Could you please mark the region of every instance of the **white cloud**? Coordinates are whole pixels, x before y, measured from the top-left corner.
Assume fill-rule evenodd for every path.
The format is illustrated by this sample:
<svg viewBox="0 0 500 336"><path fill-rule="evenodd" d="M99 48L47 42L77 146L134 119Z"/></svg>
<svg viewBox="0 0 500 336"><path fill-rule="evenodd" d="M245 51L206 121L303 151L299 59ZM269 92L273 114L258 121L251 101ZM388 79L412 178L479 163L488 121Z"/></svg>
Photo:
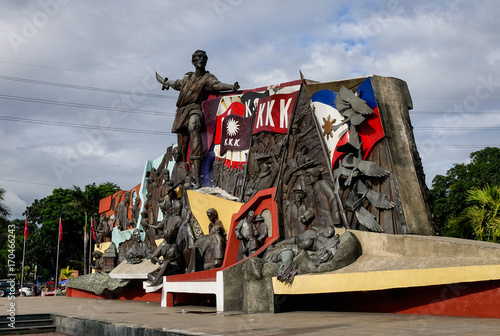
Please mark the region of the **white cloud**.
<svg viewBox="0 0 500 336"><path fill-rule="evenodd" d="M17 218L21 218L23 213L28 205L25 201L21 199L18 195L10 191L6 190L5 194L4 195L4 202L10 210L12 219Z"/></svg>

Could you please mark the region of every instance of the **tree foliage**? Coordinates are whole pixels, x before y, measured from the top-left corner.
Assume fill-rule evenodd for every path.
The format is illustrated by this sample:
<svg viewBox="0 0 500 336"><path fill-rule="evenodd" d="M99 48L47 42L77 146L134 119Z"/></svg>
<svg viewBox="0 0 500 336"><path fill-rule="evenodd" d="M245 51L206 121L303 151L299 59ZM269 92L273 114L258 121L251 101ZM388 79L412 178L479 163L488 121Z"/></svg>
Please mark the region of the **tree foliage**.
<svg viewBox="0 0 500 336"><path fill-rule="evenodd" d="M68 265L66 268L61 268L59 277L58 281L60 281L72 278L74 277L74 274L75 270L70 269Z"/></svg>
<svg viewBox="0 0 500 336"><path fill-rule="evenodd" d="M23 214L28 218L29 238L26 244L25 264L32 269L37 265L39 274L45 281L56 276L55 272L58 239L59 219L61 218L63 229L63 237L60 243L59 265L68 265L71 269L78 270L82 274L84 249L83 236L85 217L85 212L90 216L98 214L99 201L121 189L116 184L108 182L100 185L92 184L86 185L84 189L77 187L70 189L57 188L53 190L52 194L40 200L35 200L26 210ZM7 225L15 222L16 230L16 265L20 270L22 255L24 220L18 220L1 222L0 217L1 232L6 232ZM6 245L3 233L0 237L0 264L4 266L7 255L3 249ZM81 199L85 199L87 203L84 207L78 206ZM5 276L5 269L0 269L1 277Z"/></svg>
<svg viewBox="0 0 500 336"><path fill-rule="evenodd" d="M484 189L472 188L468 193L467 201L468 205L460 214L459 216L450 220L447 227L449 232L454 236L465 238L470 238L471 234L477 240L500 243L500 186L491 186L487 185Z"/></svg>
<svg viewBox="0 0 500 336"><path fill-rule="evenodd" d="M5 189L0 188L0 266L0 273L4 274L8 273L7 269L8 265L9 246L8 242L10 233L9 226L10 222L7 218L10 214L10 210L4 202ZM16 241L16 251L15 255L17 256L17 250L19 245Z"/></svg>
<svg viewBox="0 0 500 336"><path fill-rule="evenodd" d="M10 210L6 204L4 203L4 199L5 189L1 188L0 189L0 217L5 217L3 218L10 216Z"/></svg>
<svg viewBox="0 0 500 336"><path fill-rule="evenodd" d="M10 221L0 215L0 263L1 267L0 270L1 278L5 278L8 273L21 275L22 256L23 240L24 221L17 219ZM12 251L11 247L13 244L9 244L10 238L14 235L15 247ZM12 266L15 270L13 273L10 268ZM13 225L14 229L11 229Z"/></svg>
<svg viewBox="0 0 500 336"><path fill-rule="evenodd" d="M443 235L454 236L458 236L464 238L475 239L477 238L471 226L456 227L457 222L454 222L455 227L450 224L450 220L456 219L468 205L467 200L470 191L474 188L479 189L483 189L488 185L493 187L500 186L500 148L494 147L487 147L479 151L470 154L470 162L457 164L447 171L446 175L438 175L433 179L431 191L433 211L434 211L436 225Z"/></svg>

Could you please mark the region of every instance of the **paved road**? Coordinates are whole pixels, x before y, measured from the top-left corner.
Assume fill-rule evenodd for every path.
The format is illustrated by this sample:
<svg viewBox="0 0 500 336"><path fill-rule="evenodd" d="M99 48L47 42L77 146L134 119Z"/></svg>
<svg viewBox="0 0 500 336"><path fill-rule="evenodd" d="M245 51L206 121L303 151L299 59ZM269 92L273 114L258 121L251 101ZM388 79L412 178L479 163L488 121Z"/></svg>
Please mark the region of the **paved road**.
<svg viewBox="0 0 500 336"><path fill-rule="evenodd" d="M203 335L354 335L500 335L500 319L469 318L392 314L325 312L294 312L275 314L247 314L229 313L217 314L213 308L209 307L188 306L168 308L162 308L158 302L86 299L66 297L25 297L16 299L17 314L50 313L96 320L133 326L138 326ZM6 315L1 310L6 310L9 303L8 298L0 298L0 315Z"/></svg>

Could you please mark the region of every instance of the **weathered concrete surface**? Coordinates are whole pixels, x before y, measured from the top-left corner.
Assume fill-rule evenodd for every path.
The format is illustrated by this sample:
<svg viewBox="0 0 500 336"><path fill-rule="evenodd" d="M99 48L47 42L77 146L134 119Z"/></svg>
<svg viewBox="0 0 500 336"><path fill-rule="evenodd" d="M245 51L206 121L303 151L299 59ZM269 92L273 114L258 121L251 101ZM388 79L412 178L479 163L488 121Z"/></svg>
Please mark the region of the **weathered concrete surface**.
<svg viewBox="0 0 500 336"><path fill-rule="evenodd" d="M128 335L306 335L397 335L498 335L500 328L500 319L467 318L369 313L309 312L297 312L274 314L215 314L215 308L185 306L169 308L163 308L157 303L134 301L102 300L62 297L24 297L16 299L18 314L47 312L66 317L65 326L61 325L57 332L74 336ZM10 304L8 298L0 298L0 310ZM82 324L83 320L96 321Z"/></svg>
<svg viewBox="0 0 500 336"><path fill-rule="evenodd" d="M86 291L95 293L95 294L99 295L106 291L113 291L118 288L126 286L131 280L115 279L111 278L107 273L93 273L86 275L80 276L69 279L67 287Z"/></svg>
<svg viewBox="0 0 500 336"><path fill-rule="evenodd" d="M360 241L363 248L363 254L352 264L331 272L303 274L297 275L291 285L286 285L273 278L273 292L277 295L296 295L346 293L359 293L399 289L420 288L427 288L431 292L433 286L450 286L461 283L469 284L474 288L484 288L480 291L495 290L489 297L496 298L499 288L481 287L483 283L490 282L493 287L500 279L500 244L432 236L402 235L396 235L354 231ZM490 305L483 297L477 304L477 310L465 310L460 316L470 316L497 317L498 310L482 312L480 316L476 314ZM426 291L422 291L422 295L426 295Z"/></svg>
<svg viewBox="0 0 500 336"><path fill-rule="evenodd" d="M267 274L263 271L264 263L262 259L254 257L246 260L224 271L224 305L226 311L240 311L248 313L261 313L274 312L274 295L272 290L271 275Z"/></svg>
<svg viewBox="0 0 500 336"><path fill-rule="evenodd" d="M362 247L354 232L348 231L340 235L340 240L337 252L336 253L331 261L319 265L318 270L320 272L327 272L337 270L345 267L355 262L362 254Z"/></svg>
<svg viewBox="0 0 500 336"><path fill-rule="evenodd" d="M140 263L136 264L130 264L125 261L122 262L112 270L109 274L110 278L123 279L142 279L147 280L147 274L154 271L159 267L158 264L154 264L148 259L143 259Z"/></svg>
<svg viewBox="0 0 500 336"><path fill-rule="evenodd" d="M380 113L381 120L389 150L393 168L392 172L396 179L396 186L401 202L407 227L410 234L432 235L434 232L432 222L432 217L428 203L429 195L425 180L425 176L413 133L413 129L409 115L409 110L413 108L410 94L406 82L396 78L376 76L371 76L371 80Z"/></svg>
<svg viewBox="0 0 500 336"><path fill-rule="evenodd" d="M415 269L483 265L495 265L500 264L500 244L453 238L433 236L409 235L396 235L356 231L352 231L362 244L363 253L356 262L334 272L337 273L364 272L384 270Z"/></svg>
<svg viewBox="0 0 500 336"><path fill-rule="evenodd" d="M276 276L278 272L279 263L264 262L262 258L253 257L245 260L230 268L224 271L224 307L225 311L241 311L247 313L273 313L275 308L273 287L271 278ZM299 274L326 272L341 268L355 261L361 254L361 245L352 232L345 232L341 237L337 253L332 260L319 266L310 258L308 252L304 250L293 259L297 265Z"/></svg>

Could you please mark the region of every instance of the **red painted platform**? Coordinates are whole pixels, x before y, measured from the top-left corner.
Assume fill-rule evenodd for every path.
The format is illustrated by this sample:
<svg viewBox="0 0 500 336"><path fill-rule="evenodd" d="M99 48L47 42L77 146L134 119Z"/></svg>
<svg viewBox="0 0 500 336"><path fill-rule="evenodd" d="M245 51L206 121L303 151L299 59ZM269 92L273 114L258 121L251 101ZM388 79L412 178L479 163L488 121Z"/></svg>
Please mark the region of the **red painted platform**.
<svg viewBox="0 0 500 336"><path fill-rule="evenodd" d="M292 311L301 310L324 311L361 312L408 314L492 318L500 318L500 280L467 283L461 283L444 285L360 292L300 295L290 295L276 296L275 300L279 305L281 311Z"/></svg>
<svg viewBox="0 0 500 336"><path fill-rule="evenodd" d="M66 292L66 296L71 297L89 298L98 299L112 299L123 300L142 301L161 302L162 293L161 289L151 293L146 293L141 284L137 284L137 285L129 287L119 288L113 291L106 291L99 295L95 294L95 293L77 289L72 288L68 288Z"/></svg>

